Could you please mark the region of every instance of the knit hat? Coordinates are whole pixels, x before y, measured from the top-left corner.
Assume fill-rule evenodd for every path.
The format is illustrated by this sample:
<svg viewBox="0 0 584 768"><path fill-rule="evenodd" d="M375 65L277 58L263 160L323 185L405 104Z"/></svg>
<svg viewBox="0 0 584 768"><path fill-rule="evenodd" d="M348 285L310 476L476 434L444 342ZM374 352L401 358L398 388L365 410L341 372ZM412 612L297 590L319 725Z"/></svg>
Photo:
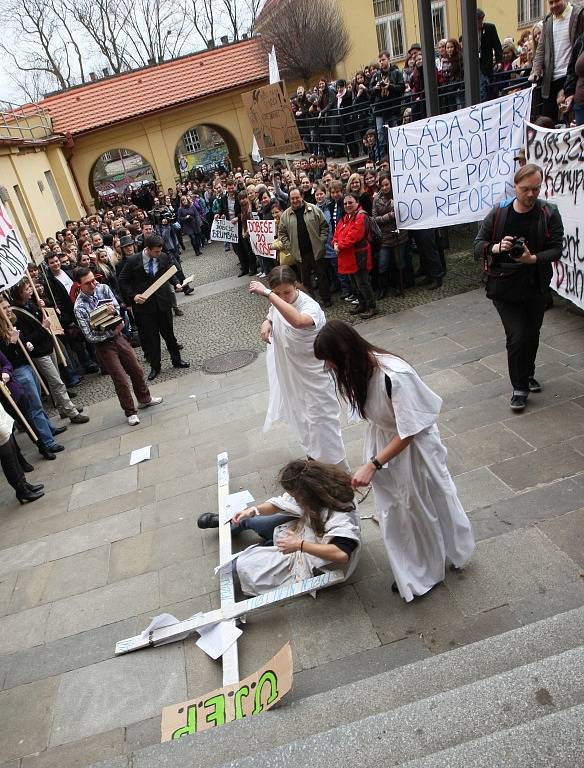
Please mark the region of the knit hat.
<svg viewBox="0 0 584 768"><path fill-rule="evenodd" d="M119 243L122 248L130 245L134 245L134 238L130 235L125 235L120 238L120 243Z"/></svg>

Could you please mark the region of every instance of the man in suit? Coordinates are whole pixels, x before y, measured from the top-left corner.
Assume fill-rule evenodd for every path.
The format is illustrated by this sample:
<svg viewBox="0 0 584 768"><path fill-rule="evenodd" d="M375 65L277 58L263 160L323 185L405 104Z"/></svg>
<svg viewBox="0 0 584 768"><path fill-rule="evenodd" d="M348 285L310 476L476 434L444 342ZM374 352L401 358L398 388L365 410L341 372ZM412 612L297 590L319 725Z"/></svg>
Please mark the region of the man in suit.
<svg viewBox="0 0 584 768"><path fill-rule="evenodd" d="M493 75L494 61L496 61L496 66L498 69L502 62L502 48L498 33L495 25L484 21L485 15L484 11L478 7L477 12L477 23L479 43L480 77L480 98L482 103L490 98L489 91L490 81Z"/></svg>
<svg viewBox="0 0 584 768"><path fill-rule="evenodd" d="M131 305L138 320L143 348L151 367L148 380L152 382L161 371L161 335L165 342L171 357L173 368L189 368L189 363L181 360L180 347L174 334L172 315L172 295L166 282L152 296L144 299L143 292L155 282L157 278L169 269L171 262L167 254L162 252L163 240L159 235L150 235L145 238L143 251L128 257L119 277L119 283L122 294L127 304ZM176 292L183 290L174 275L170 280Z"/></svg>
<svg viewBox="0 0 584 768"><path fill-rule="evenodd" d="M570 57L577 38L584 33L584 7L578 7L564 0L549 0L549 14L545 17L541 36L534 59L530 80L541 80L542 115L549 117L556 123L558 119L558 96L564 89Z"/></svg>

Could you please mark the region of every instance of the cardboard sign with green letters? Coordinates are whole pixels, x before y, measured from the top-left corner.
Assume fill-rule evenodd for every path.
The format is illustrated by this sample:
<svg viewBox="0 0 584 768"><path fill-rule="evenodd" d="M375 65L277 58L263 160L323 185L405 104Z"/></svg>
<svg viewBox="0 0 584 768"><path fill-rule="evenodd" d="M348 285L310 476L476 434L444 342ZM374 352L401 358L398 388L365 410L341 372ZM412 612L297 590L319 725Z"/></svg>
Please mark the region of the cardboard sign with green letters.
<svg viewBox="0 0 584 768"><path fill-rule="evenodd" d="M242 99L247 111L251 126L262 156L272 156L282 154L288 154L304 150L304 144L300 136L294 115L293 115L283 82L278 82L255 89L242 95Z"/></svg>
<svg viewBox="0 0 584 768"><path fill-rule="evenodd" d="M194 734L232 721L259 714L273 707L291 689L293 667L291 646L288 642L274 657L257 671L240 682L229 685L192 700L166 707L162 710L161 733L161 742L179 740L182 736Z"/></svg>

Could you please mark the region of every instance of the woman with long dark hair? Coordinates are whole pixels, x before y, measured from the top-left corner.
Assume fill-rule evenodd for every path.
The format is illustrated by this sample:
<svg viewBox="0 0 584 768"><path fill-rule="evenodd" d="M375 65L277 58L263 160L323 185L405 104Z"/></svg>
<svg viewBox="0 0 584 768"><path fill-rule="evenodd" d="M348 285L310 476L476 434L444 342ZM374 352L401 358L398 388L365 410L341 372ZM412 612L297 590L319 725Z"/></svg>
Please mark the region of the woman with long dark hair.
<svg viewBox="0 0 584 768"><path fill-rule="evenodd" d="M291 517L289 521L273 529L273 545L248 547L236 560L236 567L243 593L256 596L278 587L313 577L315 569L343 569L347 578L357 565L361 541L359 516L356 510L350 475L337 466L307 459L290 461L280 472L279 481L285 492L282 496L270 498L267 502L235 514L232 521L237 524L260 515L272 516L283 512Z"/></svg>
<svg viewBox="0 0 584 768"><path fill-rule="evenodd" d="M267 367L270 392L264 432L276 421L285 421L295 430L303 450L311 458L335 464L345 464L345 450L341 432L340 409L334 384L314 355L313 346L318 331L325 325L326 317L318 303L298 287L296 272L288 266L274 267L268 276L269 289L260 281L252 281L249 288L251 293L265 297L271 305L260 330L261 339L267 344Z"/></svg>
<svg viewBox="0 0 584 768"><path fill-rule="evenodd" d="M444 580L446 558L457 568L463 567L472 555L475 545L470 523L462 507L446 464L446 453L436 424L442 403L441 398L429 389L405 360L367 342L349 324L333 319L319 332L314 345L315 356L333 372L340 392L356 413L368 423L363 455L366 463L353 474L352 483L355 488L372 484L375 496L380 528L395 580L392 590L398 591L406 603L424 594Z"/></svg>

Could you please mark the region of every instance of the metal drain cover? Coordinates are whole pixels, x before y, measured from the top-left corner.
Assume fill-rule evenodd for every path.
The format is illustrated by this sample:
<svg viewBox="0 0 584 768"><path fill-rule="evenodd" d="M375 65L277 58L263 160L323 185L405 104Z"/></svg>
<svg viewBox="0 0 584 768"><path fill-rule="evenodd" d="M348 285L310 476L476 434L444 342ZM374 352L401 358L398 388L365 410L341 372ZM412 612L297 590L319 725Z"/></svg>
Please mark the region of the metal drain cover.
<svg viewBox="0 0 584 768"><path fill-rule="evenodd" d="M205 360L202 367L204 372L211 374L215 374L224 373L239 369L251 363L256 359L258 354L256 351L244 349L245 350L236 350L213 357Z"/></svg>

